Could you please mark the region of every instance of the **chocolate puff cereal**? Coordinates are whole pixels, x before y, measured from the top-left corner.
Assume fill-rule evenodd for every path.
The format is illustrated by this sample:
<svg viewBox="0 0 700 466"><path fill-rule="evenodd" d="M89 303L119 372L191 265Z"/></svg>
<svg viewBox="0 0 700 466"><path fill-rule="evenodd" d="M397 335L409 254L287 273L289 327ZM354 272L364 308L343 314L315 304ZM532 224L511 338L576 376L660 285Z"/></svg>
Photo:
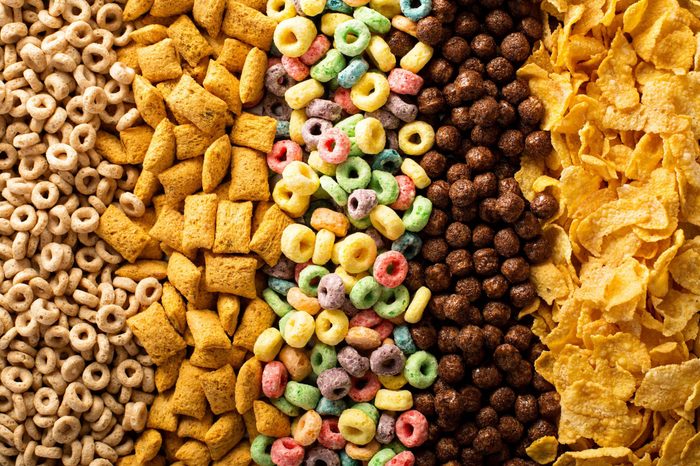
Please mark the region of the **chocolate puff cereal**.
<svg viewBox="0 0 700 466"><path fill-rule="evenodd" d="M435 47L436 53L423 72L425 86L416 98L420 116L445 114L436 127L436 146L419 161L434 182L426 192L434 207L428 225L421 234L424 244L420 261L411 264L411 280L428 286L434 293L423 321L411 328L417 345L439 355L438 378L432 389L414 395L414 404L434 425L428 445L416 453L416 464L507 465L534 465L524 449L541 436L555 434L559 413L559 395L534 371L533 362L544 347L532 332L528 318L518 320L519 313L537 300L534 285L529 281L530 267L547 259L552 249L541 233L540 221L553 217L559 208L555 198L542 193L530 203L525 200L514 177L521 156L545 157L551 149L548 133L537 129L544 115L542 101L530 95L527 82L516 77L516 71L525 62L535 41L541 38L537 4L529 1L463 1L435 3L432 15L418 22L417 37Z"/></svg>

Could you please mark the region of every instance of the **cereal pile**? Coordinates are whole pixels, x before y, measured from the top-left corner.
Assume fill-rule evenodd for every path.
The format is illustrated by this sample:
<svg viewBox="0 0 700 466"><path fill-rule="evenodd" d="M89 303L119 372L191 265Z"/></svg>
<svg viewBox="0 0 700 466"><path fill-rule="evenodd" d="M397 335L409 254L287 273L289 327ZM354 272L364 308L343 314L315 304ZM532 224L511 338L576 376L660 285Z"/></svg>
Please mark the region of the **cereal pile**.
<svg viewBox="0 0 700 466"><path fill-rule="evenodd" d="M554 152L524 155L522 169L516 176L527 199L534 203L541 195L554 196L557 201L544 232L555 252L551 259L530 268L540 301L535 310L533 330L549 348L537 358L536 369L555 386L562 399L558 441L590 450L563 454L556 464L600 464L692 465L700 461L700 437L695 427L700 371L698 358L699 246L697 234L700 178L697 85L700 20L673 0L652 0L605 6L593 2L575 5L564 2L544 2L544 10L563 23L545 34L546 39L518 74L546 106L542 128L551 132ZM539 453L553 460L557 443L539 446Z"/></svg>
<svg viewBox="0 0 700 466"><path fill-rule="evenodd" d="M418 95L419 115L437 116L449 108L436 131L436 149L425 154L420 163L434 182L426 192L435 207L423 233L424 243L420 259L411 262L407 285L413 289L425 285L434 293L425 319L410 329L418 349L439 351L438 379L431 390L415 394L416 408L432 420L429 446L417 453L417 464L504 464L511 466L531 464L525 450L533 440L555 434L560 400L550 384L533 371L533 364L544 348L526 324L517 321L536 301L535 287L529 281L530 267L547 260L551 251L548 239L541 234L540 219L550 218L556 211L556 199L547 193L530 203L526 202L514 177L521 156L542 157L552 150L547 132L536 129L545 114L541 100L529 95L528 82L516 78L515 70L527 60L532 43L542 35L535 6L525 2L489 2L483 7L463 8L458 12L455 3L435 2L431 15L417 22L417 37L442 51L426 66L426 86Z"/></svg>

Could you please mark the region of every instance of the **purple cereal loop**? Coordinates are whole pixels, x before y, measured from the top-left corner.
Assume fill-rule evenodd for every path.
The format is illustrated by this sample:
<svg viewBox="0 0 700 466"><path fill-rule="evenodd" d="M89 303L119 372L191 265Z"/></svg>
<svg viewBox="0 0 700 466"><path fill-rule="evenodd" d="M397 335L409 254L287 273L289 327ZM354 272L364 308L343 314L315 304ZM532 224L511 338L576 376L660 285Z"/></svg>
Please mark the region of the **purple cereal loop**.
<svg viewBox="0 0 700 466"><path fill-rule="evenodd" d="M344 303L341 308L341 310L349 317L347 318L351 318L358 314L360 311L352 304L350 300L346 299Z"/></svg>
<svg viewBox="0 0 700 466"><path fill-rule="evenodd" d="M289 121L292 111L284 98L276 96L271 93L266 95L263 101L263 115L271 117L283 121Z"/></svg>
<svg viewBox="0 0 700 466"><path fill-rule="evenodd" d="M306 113L308 117L316 117L335 122L341 117L342 111L342 107L338 104L330 100L324 99L314 99L306 106Z"/></svg>
<svg viewBox="0 0 700 466"><path fill-rule="evenodd" d="M322 308L327 309L340 309L345 302L345 290L343 281L341 277L335 273L331 273L323 276L320 280L317 288L318 292L318 301Z"/></svg>
<svg viewBox="0 0 700 466"><path fill-rule="evenodd" d="M317 149L318 142L323 132L331 128L332 128L332 123L323 119L313 117L315 118L310 118L302 125L302 137L308 149L313 150Z"/></svg>
<svg viewBox="0 0 700 466"><path fill-rule="evenodd" d="M267 265L263 266L262 271L266 274L270 276L282 279L289 280L294 279L294 270L296 264L286 257L282 255L279 260L278 263L271 267Z"/></svg>
<svg viewBox="0 0 700 466"><path fill-rule="evenodd" d="M374 190L368 189L357 189L352 192L348 198L347 210L350 217L357 220L367 217L372 210L377 204L377 196Z"/></svg>
<svg viewBox="0 0 700 466"><path fill-rule="evenodd" d="M418 110L417 106L406 102L396 94L391 92L384 107L387 109L395 116L402 121L408 123L413 121L416 119Z"/></svg>
<svg viewBox="0 0 700 466"><path fill-rule="evenodd" d="M387 142L385 147L389 149L399 150L398 140L398 136L396 131L390 130L391 131L386 131L386 140Z"/></svg>
<svg viewBox="0 0 700 466"><path fill-rule="evenodd" d="M395 437L395 418L383 412L380 417L378 422L376 431L375 438L379 443L384 444L388 444L392 442Z"/></svg>
<svg viewBox="0 0 700 466"><path fill-rule="evenodd" d="M281 62L268 68L265 75L265 86L268 91L277 96L283 97L286 91L297 83L287 74Z"/></svg>
<svg viewBox="0 0 700 466"><path fill-rule="evenodd" d="M351 386L351 381L347 372L341 368L334 368L323 371L318 377L316 383L317 386L324 397L332 401L342 399L349 393Z"/></svg>
<svg viewBox="0 0 700 466"><path fill-rule="evenodd" d="M372 352L370 356L370 367L373 373L380 375L387 375L391 376L399 374L403 370L405 363L405 357L400 349L395 345L384 344Z"/></svg>
<svg viewBox="0 0 700 466"><path fill-rule="evenodd" d="M354 377L363 377L369 369L370 364L368 358L360 355L356 349L350 346L346 346L338 352L337 357L339 363L347 373Z"/></svg>
<svg viewBox="0 0 700 466"><path fill-rule="evenodd" d="M376 245L378 251L383 250L384 248L384 242L383 237L375 228L371 227L364 232L373 239Z"/></svg>
<svg viewBox="0 0 700 466"><path fill-rule="evenodd" d="M320 466L321 464L327 466L340 466L340 460L337 453L327 448L317 446L307 452L306 459L304 463L305 466Z"/></svg>
<svg viewBox="0 0 700 466"><path fill-rule="evenodd" d="M401 123L399 119L390 112L383 109L379 109L373 112L365 113L365 117L372 117L377 119L386 130L398 129Z"/></svg>

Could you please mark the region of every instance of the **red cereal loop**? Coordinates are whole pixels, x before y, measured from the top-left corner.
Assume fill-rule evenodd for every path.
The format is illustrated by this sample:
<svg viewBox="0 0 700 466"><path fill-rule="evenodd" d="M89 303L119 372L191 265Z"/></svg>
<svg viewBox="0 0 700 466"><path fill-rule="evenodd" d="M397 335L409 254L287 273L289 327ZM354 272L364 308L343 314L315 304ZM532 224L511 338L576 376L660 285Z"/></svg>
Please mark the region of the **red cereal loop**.
<svg viewBox="0 0 700 466"><path fill-rule="evenodd" d="M380 339L383 340L387 338L392 334L394 326L390 321L383 319L381 323L373 328L379 335Z"/></svg>
<svg viewBox="0 0 700 466"><path fill-rule="evenodd" d="M273 463L278 466L299 466L303 461L305 452L303 447L297 443L290 437L283 437L274 441L271 447L270 454Z"/></svg>
<svg viewBox="0 0 700 466"><path fill-rule="evenodd" d="M399 195L396 201L388 206L395 210L406 210L411 206L416 194L416 188L414 183L407 175L394 176L399 186Z"/></svg>
<svg viewBox="0 0 700 466"><path fill-rule="evenodd" d="M320 158L327 163L338 164L342 163L348 158L351 148L351 142L348 136L341 130L337 128L331 128L325 131L324 131L319 140L317 147Z"/></svg>
<svg viewBox="0 0 700 466"><path fill-rule="evenodd" d="M268 363L263 370L261 384L263 393L269 398L280 398L284 393L288 379L288 374L284 365L279 361L273 361Z"/></svg>
<svg viewBox="0 0 700 466"><path fill-rule="evenodd" d="M299 58L284 56L281 58L281 62L285 70L289 76L293 79L297 81L302 81L308 77L309 73L309 69Z"/></svg>
<svg viewBox="0 0 700 466"><path fill-rule="evenodd" d="M302 149L296 142L289 140L280 140L273 145L272 149L267 155L266 159L268 167L275 173L281 174L286 166L293 161L302 161Z"/></svg>
<svg viewBox="0 0 700 466"><path fill-rule="evenodd" d="M306 261L308 262L300 263L295 265L294 274L295 281L298 283L299 279L299 275L304 269L310 265L312 265L312 261Z"/></svg>
<svg viewBox="0 0 700 466"><path fill-rule="evenodd" d="M378 376L369 371L364 376L357 378L355 377L351 377L352 388L350 390L348 395L354 402L367 402L372 400L375 396L377 392L381 387Z"/></svg>
<svg viewBox="0 0 700 466"><path fill-rule="evenodd" d="M300 58L301 62L306 65L310 66L314 64L320 60L330 48L331 44L327 37L323 34L318 34L311 44L309 48Z"/></svg>
<svg viewBox="0 0 700 466"><path fill-rule="evenodd" d="M396 435L401 443L408 448L414 448L423 444L428 438L428 422L423 414L416 410L410 410L401 414L398 418L395 425Z"/></svg>
<svg viewBox="0 0 700 466"><path fill-rule="evenodd" d="M413 466L415 462L415 458L414 454L410 451L403 451L389 460L384 466Z"/></svg>
<svg viewBox="0 0 700 466"><path fill-rule="evenodd" d="M373 268L373 273L374 277L379 284L388 288L394 288L400 285L406 277L408 272L408 263L404 255L397 251L387 251L377 256Z"/></svg>
<svg viewBox="0 0 700 466"><path fill-rule="evenodd" d="M349 325L351 327L361 326L364 327L372 328L378 325L382 322L382 318L375 313L372 309L367 309L361 311L350 320Z"/></svg>
<svg viewBox="0 0 700 466"><path fill-rule="evenodd" d="M350 97L350 89L339 87L334 93L333 98L334 102L341 106L344 111L350 115L358 114L361 110L355 106Z"/></svg>
<svg viewBox="0 0 700 466"><path fill-rule="evenodd" d="M422 88L424 81L420 76L410 71L400 68L394 68L389 74L387 79L391 90L395 93L400 94L416 95Z"/></svg>
<svg viewBox="0 0 700 466"><path fill-rule="evenodd" d="M324 420L319 434L318 441L323 446L332 450L339 450L344 448L347 442L340 432L338 426L338 419L334 417Z"/></svg>

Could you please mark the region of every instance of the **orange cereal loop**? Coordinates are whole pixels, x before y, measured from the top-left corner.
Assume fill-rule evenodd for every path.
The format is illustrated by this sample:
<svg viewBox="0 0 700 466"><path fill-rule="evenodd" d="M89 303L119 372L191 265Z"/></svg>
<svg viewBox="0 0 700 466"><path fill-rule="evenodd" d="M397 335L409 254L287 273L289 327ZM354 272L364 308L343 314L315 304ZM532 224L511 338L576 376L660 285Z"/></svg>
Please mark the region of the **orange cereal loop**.
<svg viewBox="0 0 700 466"><path fill-rule="evenodd" d="M310 223L313 228L317 230L325 229L330 231L340 238L347 234L349 227L349 221L345 215L327 208L319 208L313 211Z"/></svg>

